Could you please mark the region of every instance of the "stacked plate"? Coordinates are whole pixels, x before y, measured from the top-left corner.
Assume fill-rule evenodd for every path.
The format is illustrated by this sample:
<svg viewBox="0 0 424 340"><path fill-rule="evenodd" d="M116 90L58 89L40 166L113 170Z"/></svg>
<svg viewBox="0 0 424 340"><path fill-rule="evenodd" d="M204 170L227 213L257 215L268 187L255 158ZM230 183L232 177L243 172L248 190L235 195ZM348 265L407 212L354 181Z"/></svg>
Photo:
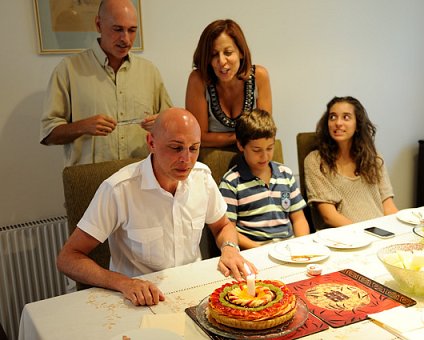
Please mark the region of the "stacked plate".
<svg viewBox="0 0 424 340"><path fill-rule="evenodd" d="M424 207L419 207L421 208L415 208L400 210L396 215L397 218L401 221L408 224L414 225L418 225L423 224L424 218Z"/></svg>
<svg viewBox="0 0 424 340"><path fill-rule="evenodd" d="M369 245L373 240L361 231L346 230L345 228L333 228L321 230L314 234L314 239L315 241L328 247L340 249L352 249L364 247Z"/></svg>

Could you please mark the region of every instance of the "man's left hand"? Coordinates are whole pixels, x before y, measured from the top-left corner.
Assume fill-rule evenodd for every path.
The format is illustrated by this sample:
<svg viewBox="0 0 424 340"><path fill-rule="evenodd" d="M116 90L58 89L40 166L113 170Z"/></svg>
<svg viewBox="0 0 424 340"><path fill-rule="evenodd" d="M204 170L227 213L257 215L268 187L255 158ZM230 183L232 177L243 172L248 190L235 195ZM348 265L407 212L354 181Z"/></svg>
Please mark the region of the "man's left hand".
<svg viewBox="0 0 424 340"><path fill-rule="evenodd" d="M253 264L242 257L237 249L228 246L221 249L221 256L218 265L218 270L220 270L223 275L227 277L231 274L237 281L242 281L250 274L245 266L246 263L251 273L257 274L258 272L257 268Z"/></svg>
<svg viewBox="0 0 424 340"><path fill-rule="evenodd" d="M145 119L143 119L141 123L141 127L147 131L150 132L158 115L159 114L148 115Z"/></svg>

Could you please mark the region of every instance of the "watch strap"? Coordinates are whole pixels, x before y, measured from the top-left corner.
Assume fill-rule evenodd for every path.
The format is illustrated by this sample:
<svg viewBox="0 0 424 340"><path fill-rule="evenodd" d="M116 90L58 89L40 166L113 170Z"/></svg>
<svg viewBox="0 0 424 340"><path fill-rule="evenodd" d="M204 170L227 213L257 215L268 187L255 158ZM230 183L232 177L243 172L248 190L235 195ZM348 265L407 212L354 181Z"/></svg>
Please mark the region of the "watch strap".
<svg viewBox="0 0 424 340"><path fill-rule="evenodd" d="M238 250L239 252L240 250L239 245L235 243L230 241L225 241L221 246L221 252L224 247L229 246L234 248Z"/></svg>

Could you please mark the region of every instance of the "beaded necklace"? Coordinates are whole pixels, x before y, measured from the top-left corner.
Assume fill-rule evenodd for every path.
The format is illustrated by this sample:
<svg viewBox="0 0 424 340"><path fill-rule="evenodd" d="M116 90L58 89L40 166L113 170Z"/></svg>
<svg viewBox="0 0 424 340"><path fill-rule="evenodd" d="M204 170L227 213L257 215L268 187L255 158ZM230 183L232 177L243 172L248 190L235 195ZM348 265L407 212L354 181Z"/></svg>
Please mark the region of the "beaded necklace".
<svg viewBox="0 0 424 340"><path fill-rule="evenodd" d="M227 116L223 111L220 104L218 95L217 90L215 84L211 84L207 86L211 102L211 109L212 113L219 122L225 126L231 128L235 128L236 121L245 110L249 112L253 109L254 103L255 79L255 65L252 65L251 72L248 79L244 82L244 101L242 110L239 116L234 119Z"/></svg>

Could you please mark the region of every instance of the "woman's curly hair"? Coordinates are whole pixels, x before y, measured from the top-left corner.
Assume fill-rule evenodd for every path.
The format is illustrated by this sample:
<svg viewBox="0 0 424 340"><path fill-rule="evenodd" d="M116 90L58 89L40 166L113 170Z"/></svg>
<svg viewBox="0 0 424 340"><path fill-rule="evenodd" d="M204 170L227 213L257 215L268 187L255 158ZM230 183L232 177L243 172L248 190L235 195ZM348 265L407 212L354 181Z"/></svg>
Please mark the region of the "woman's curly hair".
<svg viewBox="0 0 424 340"><path fill-rule="evenodd" d="M356 130L352 138L352 144L350 154L356 165L355 171L355 175L363 177L369 184L375 184L379 182L381 178L381 168L383 164L383 160L378 154L376 150L374 140L375 140L376 128L370 120L365 109L357 99L350 96L344 97L334 97L327 105L327 109L318 122L316 128L318 150L321 157L320 171L324 173L328 168L330 172L336 172L337 167L336 163L338 152L338 144L334 141L330 135L328 125L330 110L334 104L344 102L351 104L353 106L356 119Z"/></svg>

